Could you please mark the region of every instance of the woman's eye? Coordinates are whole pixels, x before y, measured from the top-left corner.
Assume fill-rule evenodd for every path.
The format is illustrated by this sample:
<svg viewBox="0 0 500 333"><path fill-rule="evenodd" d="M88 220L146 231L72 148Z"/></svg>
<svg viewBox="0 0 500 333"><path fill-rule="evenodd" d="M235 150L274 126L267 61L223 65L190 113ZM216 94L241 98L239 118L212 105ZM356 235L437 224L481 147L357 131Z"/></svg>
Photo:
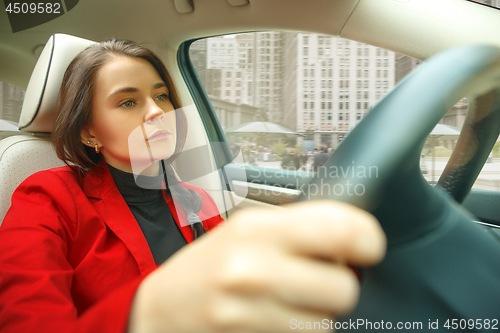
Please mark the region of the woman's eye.
<svg viewBox="0 0 500 333"><path fill-rule="evenodd" d="M169 100L168 99L168 95L166 94L163 94L159 95L157 98L156 96L156 100L163 101Z"/></svg>
<svg viewBox="0 0 500 333"><path fill-rule="evenodd" d="M124 102L119 106L122 106L128 108L132 107L134 105L134 101L130 100L128 100Z"/></svg>

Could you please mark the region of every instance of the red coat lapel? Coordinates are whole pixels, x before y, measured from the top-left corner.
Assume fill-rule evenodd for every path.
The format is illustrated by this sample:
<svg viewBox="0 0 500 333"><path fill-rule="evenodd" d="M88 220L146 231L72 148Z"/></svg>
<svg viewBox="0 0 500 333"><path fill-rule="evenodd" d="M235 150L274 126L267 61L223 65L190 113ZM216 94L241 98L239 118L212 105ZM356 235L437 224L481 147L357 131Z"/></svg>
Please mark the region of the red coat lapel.
<svg viewBox="0 0 500 333"><path fill-rule="evenodd" d="M127 247L135 259L142 275L147 274L156 267L156 265L148 244L135 218L131 212L116 186L110 172L105 163L101 162L98 168L95 168L85 176L83 190L89 200L95 199L93 205L97 212L101 217L103 221Z"/></svg>

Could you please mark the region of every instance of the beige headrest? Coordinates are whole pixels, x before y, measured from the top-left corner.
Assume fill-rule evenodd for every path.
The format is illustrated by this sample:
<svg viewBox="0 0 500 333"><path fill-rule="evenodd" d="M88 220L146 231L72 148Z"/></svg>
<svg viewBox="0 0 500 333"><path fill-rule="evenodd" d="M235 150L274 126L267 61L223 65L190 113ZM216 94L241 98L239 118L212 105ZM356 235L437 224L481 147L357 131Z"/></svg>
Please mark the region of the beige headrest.
<svg viewBox="0 0 500 333"><path fill-rule="evenodd" d="M24 131L33 132L52 132L54 122L57 116L57 100L59 91L64 74L68 66L77 54L95 42L77 37L61 34L53 34L46 44L36 64L30 79L26 92L19 123L19 128Z"/></svg>

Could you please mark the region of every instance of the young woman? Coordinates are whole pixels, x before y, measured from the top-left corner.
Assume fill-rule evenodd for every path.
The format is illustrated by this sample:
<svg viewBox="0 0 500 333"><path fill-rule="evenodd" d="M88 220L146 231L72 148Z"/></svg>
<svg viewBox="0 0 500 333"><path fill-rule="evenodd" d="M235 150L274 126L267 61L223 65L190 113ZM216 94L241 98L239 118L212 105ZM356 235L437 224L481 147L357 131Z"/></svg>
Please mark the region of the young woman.
<svg viewBox="0 0 500 333"><path fill-rule="evenodd" d="M214 201L203 189L177 182L170 165L184 145L187 125L175 88L162 62L148 50L132 42L112 40L92 46L78 55L67 69L60 92L60 111L53 136L57 154L69 166L36 173L21 184L12 197L12 205L0 229L0 332L19 332L285 332L290 330L293 323L320 321L352 309L356 301L358 286L357 278L346 265L367 265L376 263L383 257L386 239L373 217L348 205L337 203L309 203L291 206L286 210L255 210L236 214L226 226L216 228L208 235L199 237L222 221ZM183 246L198 238L191 246Z"/></svg>

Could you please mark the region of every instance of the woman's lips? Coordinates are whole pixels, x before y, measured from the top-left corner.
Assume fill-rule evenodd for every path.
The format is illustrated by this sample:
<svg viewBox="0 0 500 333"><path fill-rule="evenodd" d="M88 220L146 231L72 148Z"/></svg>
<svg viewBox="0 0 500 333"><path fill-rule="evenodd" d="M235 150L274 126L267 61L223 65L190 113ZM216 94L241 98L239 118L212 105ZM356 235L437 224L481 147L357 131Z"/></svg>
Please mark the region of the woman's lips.
<svg viewBox="0 0 500 333"><path fill-rule="evenodd" d="M171 137L171 132L167 130L157 130L147 137L147 141L149 142L153 142L162 141L167 139Z"/></svg>

